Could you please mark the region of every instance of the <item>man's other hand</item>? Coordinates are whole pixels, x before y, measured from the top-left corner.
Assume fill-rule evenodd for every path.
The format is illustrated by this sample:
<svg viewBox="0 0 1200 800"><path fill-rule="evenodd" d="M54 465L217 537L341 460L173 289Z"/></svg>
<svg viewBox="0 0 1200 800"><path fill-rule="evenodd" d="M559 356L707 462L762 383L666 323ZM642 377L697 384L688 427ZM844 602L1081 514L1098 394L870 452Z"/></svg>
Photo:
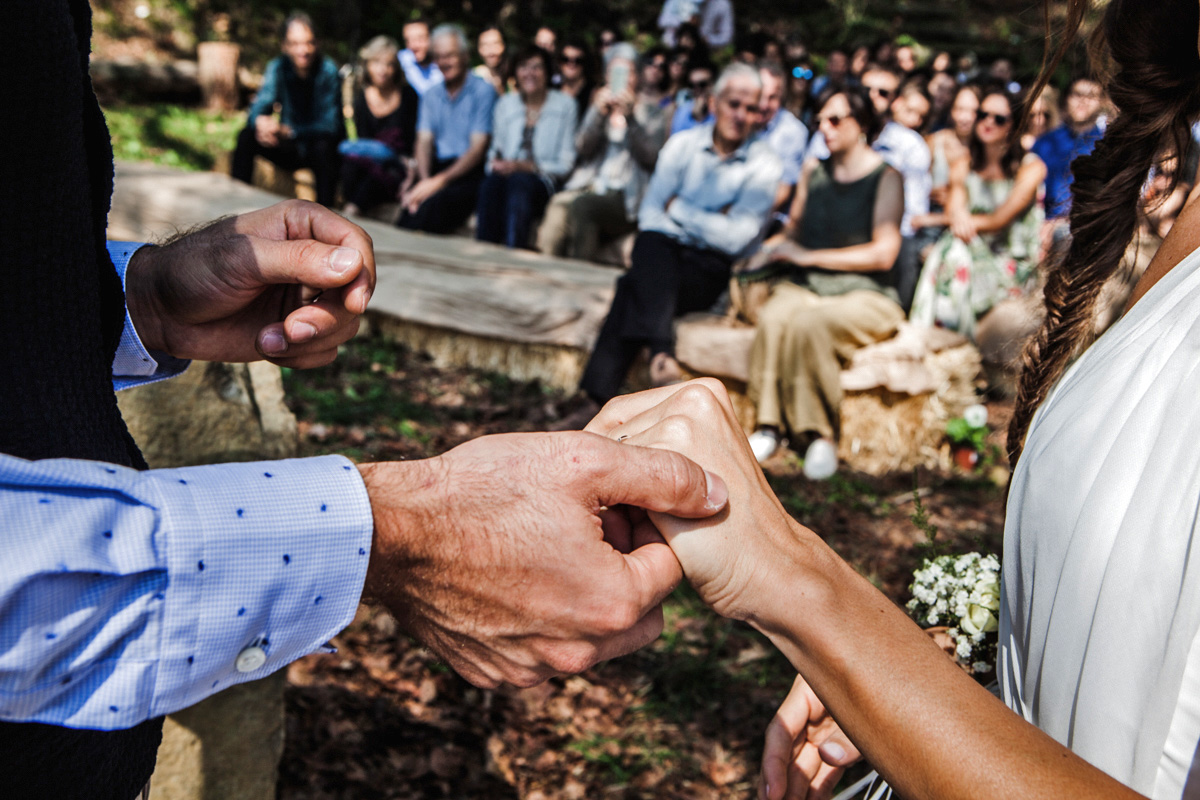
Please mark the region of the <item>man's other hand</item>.
<svg viewBox="0 0 1200 800"><path fill-rule="evenodd" d="M332 362L339 346L354 336L375 284L375 263L371 238L358 226L319 205L303 201L287 201L262 210L223 219L160 247L144 247L131 259L126 278L127 305L136 330L146 346L180 358L233 362L253 361L265 358L281 366L300 368L320 366Z"/></svg>

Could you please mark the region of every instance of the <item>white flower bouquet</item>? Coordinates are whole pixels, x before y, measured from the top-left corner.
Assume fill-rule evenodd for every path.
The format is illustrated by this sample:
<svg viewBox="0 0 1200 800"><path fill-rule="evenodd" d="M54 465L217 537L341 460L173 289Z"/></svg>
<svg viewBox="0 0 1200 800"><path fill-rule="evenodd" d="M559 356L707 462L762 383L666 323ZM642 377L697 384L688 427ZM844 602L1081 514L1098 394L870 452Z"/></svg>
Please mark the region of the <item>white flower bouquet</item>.
<svg viewBox="0 0 1200 800"><path fill-rule="evenodd" d="M925 560L921 568L915 571L910 589L913 596L906 609L922 628L944 626L954 645L954 654L958 663L973 674L990 673L995 668L1000 597L1000 563L995 556L971 553L957 556L947 555Z"/></svg>

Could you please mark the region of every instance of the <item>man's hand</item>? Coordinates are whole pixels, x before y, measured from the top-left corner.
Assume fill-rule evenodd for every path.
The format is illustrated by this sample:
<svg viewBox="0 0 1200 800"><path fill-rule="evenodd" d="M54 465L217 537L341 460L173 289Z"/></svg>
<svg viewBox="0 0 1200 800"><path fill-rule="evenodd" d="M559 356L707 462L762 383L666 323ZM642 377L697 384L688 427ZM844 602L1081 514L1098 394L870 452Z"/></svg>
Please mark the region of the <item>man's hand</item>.
<svg viewBox="0 0 1200 800"><path fill-rule="evenodd" d="M846 767L862 758L856 747L849 741L802 676L797 675L791 690L766 730L759 795L760 800L829 800Z"/></svg>
<svg viewBox="0 0 1200 800"><path fill-rule="evenodd" d="M505 682L527 687L555 675L582 671L596 662L631 652L656 638L662 629L661 602L681 578L678 561L648 524L631 538L627 530L608 529L609 508L626 504L689 518L707 517L724 507L727 492L722 481L676 453L634 447L583 432L552 434L517 434L483 437L426 462L360 465L373 509L375 528L365 594L384 602L406 628L471 683L489 688Z"/></svg>
<svg viewBox="0 0 1200 800"><path fill-rule="evenodd" d="M425 201L445 188L445 179L439 174L418 181L407 193L401 202L410 213L415 213Z"/></svg>
<svg viewBox="0 0 1200 800"><path fill-rule="evenodd" d="M146 347L182 358L238 362L266 359L282 366L303 368L327 364L335 358L337 347L353 336L376 283L372 240L361 228L319 205L302 201L287 201L259 211L223 219L162 247L142 247L130 262L126 279L127 306L136 329Z"/></svg>
<svg viewBox="0 0 1200 800"><path fill-rule="evenodd" d="M255 132L256 140L262 145L268 147L274 147L278 145L280 132L280 125L278 121L273 115L262 114L255 118Z"/></svg>

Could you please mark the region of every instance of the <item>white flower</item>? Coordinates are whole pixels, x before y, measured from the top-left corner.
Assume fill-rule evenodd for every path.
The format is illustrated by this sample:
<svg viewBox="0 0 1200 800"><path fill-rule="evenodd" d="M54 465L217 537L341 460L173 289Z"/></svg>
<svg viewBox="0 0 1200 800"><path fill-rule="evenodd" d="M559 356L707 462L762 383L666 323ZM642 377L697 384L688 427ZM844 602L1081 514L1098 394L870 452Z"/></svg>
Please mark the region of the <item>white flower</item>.
<svg viewBox="0 0 1200 800"><path fill-rule="evenodd" d="M956 647L956 656L964 661L970 657L972 650L972 645L969 639L965 637L962 637L958 639Z"/></svg>
<svg viewBox="0 0 1200 800"><path fill-rule="evenodd" d="M984 661L973 662L971 666L975 673L980 673L989 672L993 670L993 665Z"/></svg>
<svg viewBox="0 0 1200 800"><path fill-rule="evenodd" d="M998 621L993 611L981 605L973 604L968 607L967 614L960 619L960 626L969 634L989 633L998 629Z"/></svg>
<svg viewBox="0 0 1200 800"><path fill-rule="evenodd" d="M988 411L986 406L981 404L973 404L965 409L963 413L963 417L967 424L973 428L982 428L987 424L988 418Z"/></svg>

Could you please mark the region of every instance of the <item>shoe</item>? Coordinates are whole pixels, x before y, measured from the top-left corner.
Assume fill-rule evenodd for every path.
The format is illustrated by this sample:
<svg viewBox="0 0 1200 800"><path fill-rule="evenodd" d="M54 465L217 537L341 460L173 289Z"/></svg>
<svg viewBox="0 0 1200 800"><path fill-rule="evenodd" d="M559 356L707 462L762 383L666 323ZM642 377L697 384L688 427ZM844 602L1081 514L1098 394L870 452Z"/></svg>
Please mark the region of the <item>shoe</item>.
<svg viewBox="0 0 1200 800"><path fill-rule="evenodd" d="M748 442L757 461L761 464L766 462L779 448L781 444L781 438L777 429L763 426L748 436Z"/></svg>
<svg viewBox="0 0 1200 800"><path fill-rule="evenodd" d="M600 412L601 406L590 398L586 398L581 406L556 422L548 426L548 431L580 431Z"/></svg>
<svg viewBox="0 0 1200 800"><path fill-rule="evenodd" d="M818 438L809 445L804 456L803 471L804 475L811 480L825 480L833 476L837 472L838 461L836 448L831 440L824 438Z"/></svg>
<svg viewBox="0 0 1200 800"><path fill-rule="evenodd" d="M649 370L650 380L652 387L657 388L680 383L683 379L682 370L677 360L666 352L661 352L654 355L650 361Z"/></svg>

